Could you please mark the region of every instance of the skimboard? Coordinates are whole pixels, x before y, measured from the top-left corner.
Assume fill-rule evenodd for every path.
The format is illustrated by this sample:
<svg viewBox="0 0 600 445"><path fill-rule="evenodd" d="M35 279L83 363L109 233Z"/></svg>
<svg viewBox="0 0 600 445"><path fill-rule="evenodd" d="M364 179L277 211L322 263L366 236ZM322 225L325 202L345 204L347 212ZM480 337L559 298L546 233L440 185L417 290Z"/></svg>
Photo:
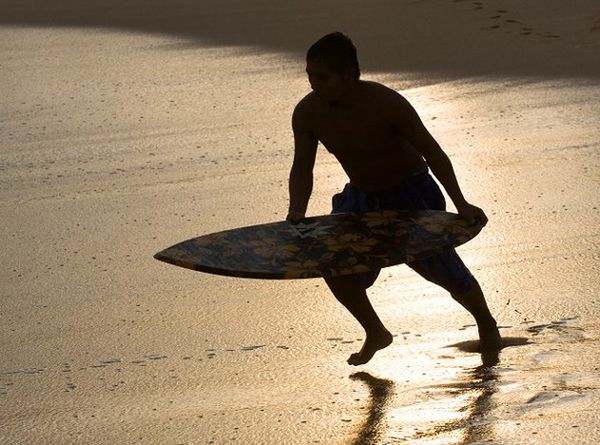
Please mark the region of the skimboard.
<svg viewBox="0 0 600 445"><path fill-rule="evenodd" d="M209 234L178 243L158 253L154 257L161 261L197 271L236 277L271 279L287 279L342 276L371 271L437 254L467 242L478 234L483 226L478 223L470 223L455 214L442 211L406 211L387 210L365 213L340 213L306 218L299 225L285 221L251 226Z"/></svg>

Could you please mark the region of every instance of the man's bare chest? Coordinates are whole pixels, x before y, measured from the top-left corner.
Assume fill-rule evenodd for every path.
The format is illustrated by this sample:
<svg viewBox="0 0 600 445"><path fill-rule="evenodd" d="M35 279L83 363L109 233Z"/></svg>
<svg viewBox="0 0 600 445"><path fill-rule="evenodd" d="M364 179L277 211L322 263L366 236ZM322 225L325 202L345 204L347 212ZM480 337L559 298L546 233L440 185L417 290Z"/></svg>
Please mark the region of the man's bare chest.
<svg viewBox="0 0 600 445"><path fill-rule="evenodd" d="M361 151L392 144L396 136L394 129L387 121L379 116L375 113L361 112L362 113L325 115L316 120L314 131L316 137L328 150L334 153L338 152Z"/></svg>

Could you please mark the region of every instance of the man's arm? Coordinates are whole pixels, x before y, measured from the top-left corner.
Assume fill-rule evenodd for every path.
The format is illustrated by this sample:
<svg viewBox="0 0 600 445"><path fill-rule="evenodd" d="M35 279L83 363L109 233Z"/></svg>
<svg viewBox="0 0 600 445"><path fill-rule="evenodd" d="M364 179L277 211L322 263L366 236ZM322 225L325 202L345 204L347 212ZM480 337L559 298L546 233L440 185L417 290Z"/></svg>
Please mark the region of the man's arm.
<svg viewBox="0 0 600 445"><path fill-rule="evenodd" d="M406 99L398 94L394 111L394 117L401 133L414 148L423 156L432 172L442 185L454 204L459 214L469 220L478 220L487 224L487 218L483 210L469 203L464 197L459 185L451 162L449 158L423 124L417 113Z"/></svg>
<svg viewBox="0 0 600 445"><path fill-rule="evenodd" d="M308 121L309 113L305 102L300 102L294 111L292 119L292 123L294 138L294 158L289 179L289 193L290 199L287 220L294 222L298 222L304 218L310 196L312 192L313 180L313 170L317 151L318 141L316 137L312 134Z"/></svg>

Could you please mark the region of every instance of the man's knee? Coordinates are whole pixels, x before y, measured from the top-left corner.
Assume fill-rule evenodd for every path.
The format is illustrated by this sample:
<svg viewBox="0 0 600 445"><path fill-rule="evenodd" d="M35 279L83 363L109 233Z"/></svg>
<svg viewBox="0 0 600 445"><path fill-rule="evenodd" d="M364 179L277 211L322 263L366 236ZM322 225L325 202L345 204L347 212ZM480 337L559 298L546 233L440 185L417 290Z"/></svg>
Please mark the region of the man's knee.
<svg viewBox="0 0 600 445"><path fill-rule="evenodd" d="M472 275L469 280L464 280L452 286L448 290L454 298L458 300L462 300L471 298L475 295L481 294L482 292L478 282Z"/></svg>
<svg viewBox="0 0 600 445"><path fill-rule="evenodd" d="M346 276L328 277L324 279L326 283L332 290L337 289L343 289L354 288L358 287L360 283L356 275L344 275Z"/></svg>
<svg viewBox="0 0 600 445"><path fill-rule="evenodd" d="M331 290L338 289L348 289L348 288L365 290L372 286L378 276L378 272L369 272L365 273L324 278Z"/></svg>

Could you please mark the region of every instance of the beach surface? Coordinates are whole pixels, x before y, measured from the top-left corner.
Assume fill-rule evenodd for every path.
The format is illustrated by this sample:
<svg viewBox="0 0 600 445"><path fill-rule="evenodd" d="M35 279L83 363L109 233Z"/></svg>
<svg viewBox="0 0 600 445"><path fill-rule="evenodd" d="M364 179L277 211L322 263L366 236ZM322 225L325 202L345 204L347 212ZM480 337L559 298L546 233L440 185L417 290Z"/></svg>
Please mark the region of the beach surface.
<svg viewBox="0 0 600 445"><path fill-rule="evenodd" d="M600 236L600 129L600 7L595 0L360 1L114 1L0 0L0 89L4 97L0 111L0 317L0 444L328 444L339 445L594 444L600 442ZM227 278L193 272L155 261L152 255L170 245L201 234L284 219L287 212L287 178L293 154L290 118L294 105L310 90L304 74L304 50L332 29L347 32L357 44L364 78L382 82L406 96L451 158L466 198L485 209L491 221L479 236L458 251L479 280L508 345L495 360L475 353L477 334L473 321L449 296L402 265L384 270L369 295L395 339L365 366L349 367L345 358L360 348L364 334L319 280L270 281ZM320 149L309 215L329 213L331 197L347 180L332 156Z"/></svg>

